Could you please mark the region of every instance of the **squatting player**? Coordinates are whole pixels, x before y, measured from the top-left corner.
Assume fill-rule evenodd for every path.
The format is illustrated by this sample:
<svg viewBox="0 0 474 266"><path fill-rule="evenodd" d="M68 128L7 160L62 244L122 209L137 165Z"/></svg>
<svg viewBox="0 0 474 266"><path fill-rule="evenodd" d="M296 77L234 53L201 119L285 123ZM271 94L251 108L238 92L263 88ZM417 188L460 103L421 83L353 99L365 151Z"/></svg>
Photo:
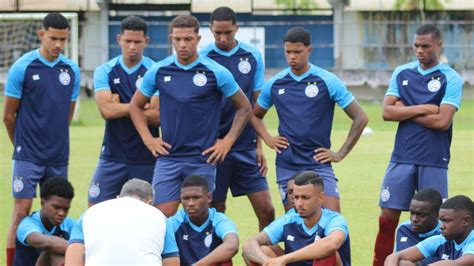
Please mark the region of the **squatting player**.
<svg viewBox="0 0 474 266"><path fill-rule="evenodd" d="M324 181L315 171L304 171L295 177L293 194L295 207L297 212L289 212L266 227L263 231L249 239L243 246L243 256L247 263L256 263L266 265L291 265L295 266L312 265L336 265L341 264L345 266L351 265L349 232L346 220L338 213L321 207L324 197ZM274 245L283 241L285 245L285 254L275 258L270 257L263 251L262 246Z"/></svg>
<svg viewBox="0 0 474 266"><path fill-rule="evenodd" d="M116 36L123 53L97 68L94 74L94 83L96 102L101 115L106 121L104 137L99 161L90 185L88 201L90 205L114 198L118 195L124 183L131 178L139 178L151 183L156 159L143 143L129 116L129 103L144 75L154 62L150 58L143 56L143 51L149 41L147 34L147 23L142 19L135 16L129 16L122 21L120 34ZM149 130L154 137L158 137L158 97L151 97L151 103L145 113L149 124L155 125L149 126Z"/></svg>
<svg viewBox="0 0 474 266"><path fill-rule="evenodd" d="M131 101L130 110L134 124L147 148L158 157L154 172L153 185L157 196L154 203L167 217L174 215L179 205L180 187L184 178L192 174L203 175L207 180L211 192L215 187L215 164L223 161L244 128L251 114L251 106L246 96L238 86L228 70L207 57L198 55L197 46L200 39L199 32L199 23L195 17L187 15L180 15L170 22L170 37L176 54L156 63L146 74L140 88L135 94ZM149 99L157 92L159 93L160 125L163 134L162 138L156 138L152 136L146 124L146 118L144 114L144 108ZM221 139L217 139L219 126L222 95L229 98L233 105L237 110L232 126L227 135Z"/></svg>
<svg viewBox="0 0 474 266"><path fill-rule="evenodd" d="M432 236L426 239L414 246L391 255L387 258L384 265L388 266L409 265L420 265L417 262L428 259L440 260L429 265L433 266L450 265L474 265L474 208L474 204L470 198L462 195L458 195L449 199L441 205L439 213L441 235Z"/></svg>
<svg viewBox="0 0 474 266"><path fill-rule="evenodd" d="M13 177L12 184L14 203L12 223L8 232L6 247L7 251L7 265L10 266L13 260L16 233L18 224L22 218L29 214L33 199L36 195L36 184L45 182L49 177L58 176L67 177L67 173L69 153L69 124L73 115L76 101L79 95L80 83L80 72L78 66L62 54L65 43L69 36L69 24L66 18L58 13L50 13L43 18L42 27L37 33L42 44L39 49L28 52L15 62L10 69L8 74L5 91L4 123L10 139L14 146L13 157Z"/></svg>
<svg viewBox="0 0 474 266"><path fill-rule="evenodd" d="M332 210L340 211L339 193L337 185L337 181L330 162L338 162L345 158L355 145L368 121L367 117L356 100L341 81L333 74L308 62L312 50L310 33L306 29L299 27L293 27L284 35L284 46L286 59L290 67L277 74L264 86L255 106L252 122L256 130L268 146L277 151L276 166L277 182L281 191L282 199L285 199L287 181L294 174L303 170L314 170L324 178L326 199L324 206ZM352 120L352 125L345 141L341 148L337 152L330 150L331 146L330 139L335 102L339 105ZM271 105L275 105L279 120L278 136L272 137L266 128L262 120ZM284 200L285 210L292 207Z"/></svg>
<svg viewBox="0 0 474 266"><path fill-rule="evenodd" d="M400 224L396 231L395 252L401 251L417 244L427 238L441 233L440 228L440 223L438 219L438 215L442 200L441 196L437 190L430 188L418 191L414 196L410 203L409 212L410 210L410 220L407 221ZM422 261L423 266L436 261L437 259L426 259Z"/></svg>
<svg viewBox="0 0 474 266"><path fill-rule="evenodd" d="M393 152L383 180L379 204L382 210L379 220L379 229L375 244L373 265L383 265L386 256L393 251L394 234L402 210L407 210L411 199L415 191L430 187L438 190L445 200L448 195L447 170L450 159L450 145L452 137L452 123L455 112L460 108L462 89L462 79L451 67L438 61L443 45L442 37L438 28L433 25L423 25L415 32L413 46L418 60L409 63L398 67L394 72L383 104L383 118L387 121L399 121Z"/></svg>
<svg viewBox="0 0 474 266"><path fill-rule="evenodd" d="M185 178L182 184L180 197L183 208L176 214L167 220L167 225L174 234L173 241L176 241L177 246L180 251L180 261L182 265L232 265L232 257L237 253L239 246L239 240L235 226L225 214L218 212L213 208L209 208L212 199L212 195L209 191L207 182L202 176L193 175Z"/></svg>
<svg viewBox="0 0 474 266"><path fill-rule="evenodd" d="M41 187L41 209L24 218L20 223L17 230L16 247L14 262L15 266L54 265L64 265L64 256L68 245L68 241L74 225L74 219L67 217L74 194L74 190L71 184L66 178L60 177L53 177L45 181Z"/></svg>
<svg viewBox="0 0 474 266"><path fill-rule="evenodd" d="M226 208L225 201L229 187L233 196L247 195L259 220L260 231L274 219L274 209L265 176L267 169L266 162L261 145L261 141L257 142L255 130L249 123L236 142L232 147L231 151L223 162L217 165L216 178L216 189L213 193L213 205L219 212L224 212ZM201 54L206 55L228 69L232 74L240 87L251 102L256 100L264 83L264 66L261 54L255 47L235 39L238 27L235 11L227 7L219 7L211 15L211 30L216 41L201 50ZM236 112L227 98L223 98L221 119L220 124L219 138L224 138L230 129Z"/></svg>

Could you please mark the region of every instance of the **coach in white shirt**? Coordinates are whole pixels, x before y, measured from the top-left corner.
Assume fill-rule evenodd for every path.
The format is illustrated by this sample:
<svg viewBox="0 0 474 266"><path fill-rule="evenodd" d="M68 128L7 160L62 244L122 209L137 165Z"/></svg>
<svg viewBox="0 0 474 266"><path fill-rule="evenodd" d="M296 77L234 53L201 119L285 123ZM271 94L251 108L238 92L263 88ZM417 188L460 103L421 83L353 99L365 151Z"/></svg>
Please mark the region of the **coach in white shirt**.
<svg viewBox="0 0 474 266"><path fill-rule="evenodd" d="M109 265L113 264L128 265L179 265L179 256L176 244L165 240L167 232L166 227L166 217L157 209L150 205L154 197L154 193L150 184L145 181L137 179L132 179L123 186L119 198L105 201L91 207L85 213L77 222L71 234L68 248L66 254L66 265L83 265L85 260L85 265Z"/></svg>

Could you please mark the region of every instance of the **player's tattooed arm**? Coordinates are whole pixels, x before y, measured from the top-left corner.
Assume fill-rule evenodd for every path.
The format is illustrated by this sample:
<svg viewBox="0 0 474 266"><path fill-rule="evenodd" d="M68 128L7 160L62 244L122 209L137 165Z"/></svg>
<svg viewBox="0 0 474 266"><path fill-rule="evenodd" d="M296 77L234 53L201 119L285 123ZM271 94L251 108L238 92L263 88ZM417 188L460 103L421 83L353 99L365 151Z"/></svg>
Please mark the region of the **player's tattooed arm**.
<svg viewBox="0 0 474 266"><path fill-rule="evenodd" d="M423 115L435 114L439 112L439 106L432 104L425 104L409 106L405 106L402 101L400 101L398 97L389 95L384 98L382 116L385 121L402 121L414 118L415 117Z"/></svg>
<svg viewBox="0 0 474 266"><path fill-rule="evenodd" d="M286 149L289 144L288 140L282 136L278 136L272 137L269 132L264 123L263 124L263 119L266 114L267 110L263 108L260 105L256 104L253 110L253 114L251 117L251 123L254 128L258 134L263 140L267 146L279 153L281 153L281 149Z"/></svg>
<svg viewBox="0 0 474 266"><path fill-rule="evenodd" d="M203 155L209 155L207 162L212 164L221 163L225 158L227 154L230 150L232 146L240 135L250 118L251 114L251 107L250 103L248 99L240 88L236 93L229 97L235 109L237 110L231 127L229 131L223 139L218 139L214 145L203 152Z"/></svg>
<svg viewBox="0 0 474 266"><path fill-rule="evenodd" d="M352 120L352 124L347 137L344 143L340 149L336 152L326 148L319 148L315 150L315 154L314 159L322 163L338 162L345 158L353 148L356 144L361 135L363 130L368 122L368 118L364 111L355 99L352 103L347 106L344 110L348 117Z"/></svg>
<svg viewBox="0 0 474 266"><path fill-rule="evenodd" d="M267 261L269 257L262 251L261 246L268 246L272 245L271 241L266 232L261 232L246 241L243 246L243 250L242 254L246 263L249 264L251 262L259 264L263 264Z"/></svg>
<svg viewBox="0 0 474 266"><path fill-rule="evenodd" d="M9 137L12 144L14 144L14 130L16 122L16 115L19 107L20 101L20 99L12 98L14 97L5 96L4 111L3 122L7 131Z"/></svg>

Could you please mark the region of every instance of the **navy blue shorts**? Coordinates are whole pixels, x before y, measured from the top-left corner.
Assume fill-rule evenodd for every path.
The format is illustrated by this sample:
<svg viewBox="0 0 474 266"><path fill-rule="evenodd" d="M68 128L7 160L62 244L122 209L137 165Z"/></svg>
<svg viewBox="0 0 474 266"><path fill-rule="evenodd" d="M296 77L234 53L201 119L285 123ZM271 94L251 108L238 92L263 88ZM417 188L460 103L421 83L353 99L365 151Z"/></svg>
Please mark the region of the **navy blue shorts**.
<svg viewBox="0 0 474 266"><path fill-rule="evenodd" d="M122 187L128 180L135 178L141 179L150 183L150 185L152 181L154 168L154 164L129 164L110 161L108 160L100 159L89 187L88 200L91 203L97 204L103 201L115 198L119 195Z"/></svg>
<svg viewBox="0 0 474 266"><path fill-rule="evenodd" d="M36 197L36 186L38 183L43 184L48 178L52 177L59 176L67 178L68 169L68 165L62 166L50 166L37 164L29 161L13 160L12 183L12 193L14 198L21 198L30 199Z"/></svg>
<svg viewBox="0 0 474 266"><path fill-rule="evenodd" d="M277 165L276 170L277 181L279 188L280 194L283 204L288 204L287 193L287 184L290 178L297 173L304 171L314 171L320 175L323 178L325 195L333 197L340 198L340 196L337 184L338 181L336 177L332 168L328 166L316 168L303 169L291 169L279 167Z"/></svg>
<svg viewBox="0 0 474 266"><path fill-rule="evenodd" d="M415 192L425 188L433 188L439 191L443 199L447 199L448 195L447 170L446 168L423 166L408 164L402 164L390 162L386 171L381 190L379 204L380 207L400 210L408 210L411 200L415 193Z"/></svg>
<svg viewBox="0 0 474 266"><path fill-rule="evenodd" d="M175 201L180 199L180 191L182 183L187 176L194 175L198 175L202 176L207 180L209 187L209 191L213 192L215 188L215 182L216 168L214 165L206 163L194 163L170 160L168 159L158 159L155 166L152 185L154 189L155 193L154 205Z"/></svg>
<svg viewBox="0 0 474 266"><path fill-rule="evenodd" d="M266 178L260 173L258 164L256 158L256 150L238 151L233 151L229 153L223 163L217 165L216 174L216 188L213 194L213 202L224 202L226 199L228 189L230 188L233 197L252 194L253 193L268 190L268 184Z"/></svg>

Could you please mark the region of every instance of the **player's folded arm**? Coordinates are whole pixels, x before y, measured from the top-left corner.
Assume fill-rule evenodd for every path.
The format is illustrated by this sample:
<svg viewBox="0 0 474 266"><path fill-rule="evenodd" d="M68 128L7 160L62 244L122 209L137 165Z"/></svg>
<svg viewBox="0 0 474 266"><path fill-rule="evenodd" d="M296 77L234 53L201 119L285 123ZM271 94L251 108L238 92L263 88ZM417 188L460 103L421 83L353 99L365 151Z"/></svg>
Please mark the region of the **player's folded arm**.
<svg viewBox="0 0 474 266"><path fill-rule="evenodd" d="M25 242L29 245L37 249L46 250L48 250L55 254L60 254L64 255L66 251L68 245L67 240L64 239L56 236L50 236L37 232L33 232L27 236Z"/></svg>

